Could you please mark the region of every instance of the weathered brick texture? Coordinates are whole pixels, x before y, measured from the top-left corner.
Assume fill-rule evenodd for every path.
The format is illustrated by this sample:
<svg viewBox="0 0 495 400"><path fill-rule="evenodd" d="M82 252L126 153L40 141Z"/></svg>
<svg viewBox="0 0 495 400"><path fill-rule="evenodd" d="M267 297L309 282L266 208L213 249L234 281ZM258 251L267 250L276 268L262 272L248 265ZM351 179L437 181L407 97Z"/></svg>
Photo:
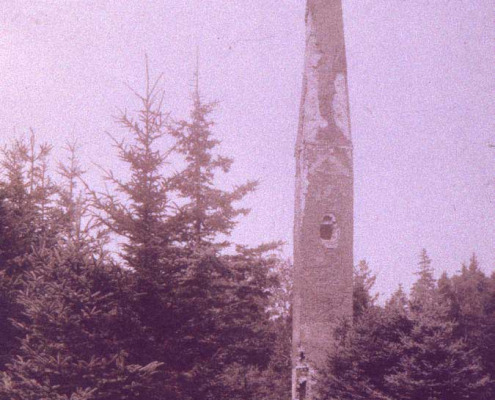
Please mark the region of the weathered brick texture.
<svg viewBox="0 0 495 400"><path fill-rule="evenodd" d="M296 207L294 229L294 256L295 272L294 295L293 346L293 399L311 399L315 373L323 364L333 344L333 332L340 319L352 316L353 225L353 185L352 146L350 130L346 61L341 0L308 0L306 18L306 49L300 119L296 150Z"/></svg>

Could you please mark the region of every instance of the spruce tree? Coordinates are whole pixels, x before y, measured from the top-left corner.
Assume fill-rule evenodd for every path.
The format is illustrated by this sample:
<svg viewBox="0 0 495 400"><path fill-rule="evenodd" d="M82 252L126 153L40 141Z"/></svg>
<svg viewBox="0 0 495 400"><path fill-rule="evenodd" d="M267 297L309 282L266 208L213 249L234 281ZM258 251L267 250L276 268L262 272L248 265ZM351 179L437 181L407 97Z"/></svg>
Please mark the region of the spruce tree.
<svg viewBox="0 0 495 400"><path fill-rule="evenodd" d="M22 286L22 277L30 267L26 260L33 246L53 243L55 236L55 227L52 223L53 199L56 189L48 174L48 159L51 148L48 144L36 145L35 134L31 133L30 140L16 139L2 149L1 154L0 168L2 177L0 183L0 330L2 334L0 338L0 371L18 347L17 334L16 330L12 324L11 318L21 318L21 307L16 301L17 290Z"/></svg>
<svg viewBox="0 0 495 400"><path fill-rule="evenodd" d="M18 355L9 365L2 377L0 393L6 400L44 400L93 399L103 400L126 399L150 399L155 398L152 376L160 364L136 365L128 362L128 356L119 340L120 323L123 318L119 285L119 270L105 261L97 248L84 241L69 241L50 249L42 248L29 257L30 270L24 278L25 282L17 298L23 309L24 319L15 321L17 328L22 332L21 347Z"/></svg>
<svg viewBox="0 0 495 400"><path fill-rule="evenodd" d="M211 136L211 122L206 118L212 107L202 104L198 95L193 103L192 122L179 122L172 128L166 123L166 115L161 108L161 97L155 84L148 84L136 119L124 112L118 122L130 132L130 142L114 140L120 159L129 171L129 179L120 179L109 170L106 176L117 192L92 193L100 222L123 239L121 256L130 272L128 286L129 312L139 320L143 330L133 333L129 348L130 360L136 363L145 364L156 360L164 363L160 381L168 399L228 399L230 395L223 380L228 369L234 364L265 368L269 361L272 333L269 329L268 301L271 282L269 274L273 261L262 254L274 246L264 246L259 249L238 248L235 254L225 255L219 251L226 243L218 240L223 235L228 235L235 225L235 218L248 211L233 205L255 187L252 181L226 192L214 187L216 171L228 171L232 160L214 155L218 141ZM176 155L183 158L184 169L169 178L165 171L167 151L160 148L171 137L175 138ZM177 200L177 208L172 209L173 200Z"/></svg>
<svg viewBox="0 0 495 400"><path fill-rule="evenodd" d="M111 170L105 172L105 178L112 186L113 192L92 193L96 208L101 212L98 216L101 222L113 232L125 239L122 244L123 250L122 255L129 267L137 271L140 276L157 277L161 272L160 259L166 248L169 241L170 230L164 225L168 207L168 191L163 170L167 162L165 152L160 149L160 141L166 134L166 124L167 116L162 109L163 93L158 89L159 80L151 83L147 69L146 82L146 89L143 95L136 94L141 103L141 108L135 117L124 111L117 119L118 125L130 134L130 141L120 140L114 135L109 135L113 142L120 160L130 173L130 177L121 179Z"/></svg>
<svg viewBox="0 0 495 400"><path fill-rule="evenodd" d="M396 311L400 315L407 316L408 308L408 299L406 294L401 283L398 288L391 296L386 302L385 309L391 311Z"/></svg>
<svg viewBox="0 0 495 400"><path fill-rule="evenodd" d="M244 399L248 398L272 400L282 400L290 397L291 383L291 349L292 327L291 305L292 283L292 263L287 260L280 260L276 259L270 268L271 273L268 293L269 293L267 313L262 308L257 311L261 316L253 318L252 310L240 311L248 316L246 327L258 326L258 338L264 338L263 342L268 343L268 347L261 347L262 341L251 342L257 347L261 348L264 353L262 358L257 357L248 362L237 357L232 357L232 362L223 371L221 382L223 387L228 388L228 392L223 394L223 398L236 399ZM254 288L260 283L261 288L266 287L267 283L258 282L253 284ZM249 306L250 299L246 298L245 307ZM245 346L241 345L243 351L250 350ZM259 321L254 326L250 321ZM268 315L270 320L265 321Z"/></svg>
<svg viewBox="0 0 495 400"><path fill-rule="evenodd" d="M434 305L434 298L436 294L435 288L436 286L436 281L434 277L434 272L431 260L427 253L426 249L422 249L420 256L420 260L418 264L418 269L416 273L418 278L412 287L411 291L410 304L411 308L421 312L421 307Z"/></svg>
<svg viewBox="0 0 495 400"><path fill-rule="evenodd" d="M492 378L495 378L493 343L495 343L495 338L493 326L493 299L495 295L489 278L484 274L479 265L476 255L473 254L468 265L464 264L460 272L450 278L442 285L443 297L448 301L451 318L456 322L455 334L459 339L463 339L482 361L484 369ZM491 387L491 394L495 393L495 387Z"/></svg>
<svg viewBox="0 0 495 400"><path fill-rule="evenodd" d="M397 398L415 400L445 400L468 399L483 399L486 391L489 387L490 379L484 372L480 360L464 341L455 338L454 331L455 326L451 321L445 320L441 314L420 314L413 317L413 326L410 335L404 337L401 344L403 348L400 362L393 373L386 377L392 392Z"/></svg>
<svg viewBox="0 0 495 400"><path fill-rule="evenodd" d="M271 272L272 276L276 279L276 284L270 292L270 303L268 309L271 319L276 320L282 319L283 320L290 320L292 313L293 278L293 264L291 260L283 259L282 258L276 262Z"/></svg>
<svg viewBox="0 0 495 400"><path fill-rule="evenodd" d="M495 274L492 274L488 281L487 296L484 311L485 316L482 327L482 341L478 343L480 354L481 352L486 371L490 374L493 382L495 382ZM491 393L495 396L495 387L492 387Z"/></svg>
<svg viewBox="0 0 495 400"><path fill-rule="evenodd" d="M8 207L6 203L4 190L0 188L0 330L1 334L0 341L0 372L9 360L17 347L16 331L10 319L20 314L20 309L15 300L15 289L19 283L19 274L11 275L14 258L22 256L22 253L15 250L15 235L12 234L15 228L12 224Z"/></svg>
<svg viewBox="0 0 495 400"><path fill-rule="evenodd" d="M291 397L292 362L291 357L292 321L289 315L287 318L278 318L271 321L271 332L273 332L273 339L270 358L267 367L263 369L257 369L258 374L252 378L254 388L253 390L254 394L253 398L269 400L284 400Z"/></svg>
<svg viewBox="0 0 495 400"><path fill-rule="evenodd" d="M400 286L383 307L376 305L366 309L351 325L345 325L337 330L337 345L319 381L320 399L393 399L428 400L488 399L492 397L493 383L486 360L478 350L493 337L486 331L484 338L475 334L484 330L483 319L478 319L481 325L473 330L473 335L480 339L478 343L463 334L459 322L463 321L460 311L464 309L467 316L480 315L482 309L489 310L490 301L480 299L490 290L473 257L470 266L465 267L459 277L448 278L444 273L437 284L434 278L432 263L424 249L421 254L417 273L418 277L412 288L409 300ZM462 290L463 296L456 296L456 283Z"/></svg>
<svg viewBox="0 0 495 400"><path fill-rule="evenodd" d="M127 312L125 294L122 290L126 273L107 258L102 248L101 237L94 238L91 225L83 225L86 206L84 197L76 194L76 180L83 172L76 159L74 146L70 146L70 163L60 167L64 182L57 189L59 196L57 213L52 213L50 224L56 227L58 241L55 245L42 242L25 259L29 267L24 274L16 298L22 312L15 322L21 345L16 357L9 363L0 385L0 395L7 399L85 400L96 399L156 399L157 393L153 384L153 377L160 364L155 362L144 366L129 363L125 335L132 331L133 323Z"/></svg>
<svg viewBox="0 0 495 400"><path fill-rule="evenodd" d="M53 210L53 202L56 189L48 173L48 158L52 147L44 143L37 147L34 133L29 140L17 139L2 149L1 167L4 178L0 185L2 205L2 234L0 240L0 269L13 280L20 276L25 271L26 267L23 263L23 258L30 251L31 247L43 243L49 244L54 238L54 228L51 224L51 214Z"/></svg>
<svg viewBox="0 0 495 400"><path fill-rule="evenodd" d="M369 399L373 400L392 399L387 383L386 378L398 363L401 356L400 348L401 338L409 333L411 327L405 306L407 299L400 287L384 307L374 304L371 292L374 280L369 271L367 264L362 263L356 268L353 288L354 308L360 311L352 323L344 320L335 333L336 345L328 360L326 367L321 373L318 385L319 399L323 400L340 399Z"/></svg>
<svg viewBox="0 0 495 400"><path fill-rule="evenodd" d="M368 264L365 260L361 260L358 265L354 267L353 299L353 317L356 319L367 309L373 305L377 298L377 296L371 294L371 290L376 280L376 276L373 275Z"/></svg>
<svg viewBox="0 0 495 400"><path fill-rule="evenodd" d="M367 399L374 400L395 398L389 395L386 378L398 361L397 349L400 343L401 336L407 327L395 312L386 313L381 307L374 306L365 310L359 319L355 320L352 325L348 324L340 327L336 332L337 343L330 356L326 368L321 372L318 382L319 399L323 400L344 399L350 400L359 399Z"/></svg>
<svg viewBox="0 0 495 400"><path fill-rule="evenodd" d="M60 162L58 166L58 172L63 182L58 186L57 195L58 193L57 209L58 211L55 215L55 222L58 226L57 230L59 239L67 240L82 240L84 236L91 232L98 235L94 221L89 214L90 202L90 198L87 192L79 188L81 182L86 171L83 168L77 155L78 148L76 142L71 143L67 143L65 149L68 154L66 162ZM101 231L97 240L103 244L105 231Z"/></svg>
<svg viewBox="0 0 495 400"><path fill-rule="evenodd" d="M482 399L490 385L490 379L484 371L480 359L464 340L455 336L456 323L449 318L449 308L442 300L438 287L435 283L431 261L423 249L419 264L418 279L413 286L411 296L410 307L411 333L401 339L402 354L399 364L395 367L393 373L386 378L392 392L401 398L412 400L431 400Z"/></svg>
<svg viewBox="0 0 495 400"><path fill-rule="evenodd" d="M257 183L253 180L237 186L232 191L222 190L216 187L215 182L216 172L222 172L226 173L230 170L233 160L216 154L216 148L221 142L214 137L211 129L215 123L209 117L216 104L202 101L198 87L199 71L195 73L196 83L193 95L193 104L190 119L177 122L171 132L177 139L176 152L181 155L186 163L186 167L175 175L170 181L170 185L175 191L182 202L175 217L181 230L181 236L179 240L186 244L196 246L207 245L211 246L219 235L229 235L236 224L235 217L245 214L250 210L235 207L235 203L241 200L249 193L256 189ZM227 242L220 244L225 246Z"/></svg>
<svg viewBox="0 0 495 400"><path fill-rule="evenodd" d="M454 316L458 324L460 336L475 343L479 343L482 339L480 329L482 327L486 306L488 299L488 279L480 268L476 255L473 255L468 266L463 265L461 269L461 273L452 278L452 282Z"/></svg>
<svg viewBox="0 0 495 400"><path fill-rule="evenodd" d="M170 245L177 231L170 223L169 189L166 175L167 156L171 150L164 150L168 129L168 114L163 111L163 92L160 88L160 77L155 81L150 80L149 71L146 65L146 86L144 94L135 93L140 103L140 109L134 114L123 111L117 119L118 126L128 134L127 140L120 140L116 134L111 135L121 165L122 177L110 170L105 171L105 179L110 184L106 192L90 191L94 207L94 217L116 237L121 247L118 255L123 260L127 278L123 290L127 299L126 314L139 322L140 330L131 325L125 347L131 362L143 365L157 361L165 363L160 373L154 377L156 384L161 386L162 395L170 399L178 398L176 372L179 368L177 364L182 349L175 346L175 339L179 335L181 323L179 306L181 302L177 300L178 282L178 271L185 263L178 248Z"/></svg>
<svg viewBox="0 0 495 400"><path fill-rule="evenodd" d="M228 237L235 225L237 216L245 214L250 210L236 207L235 203L256 188L256 182L248 182L228 191L217 188L215 180L218 172L228 173L232 159L217 155L217 147L220 142L214 137L211 129L214 124L209 117L215 104L201 101L196 71L196 82L190 119L177 122L171 133L177 140L175 148L178 155L182 157L185 167L169 180L170 188L174 190L179 202L176 213L171 219L171 224L179 233L174 242L184 251L183 266L179 271L179 284L175 302L181 302L177 319L181 330L174 347L190 349L180 355L183 361L189 360L182 365L181 386L189 398L198 400L205 398L228 399L241 394L236 391L229 391L225 380L239 372L266 368L270 358L270 341L273 337L267 312L269 295L269 288L275 283L268 277L275 260L264 255L278 245L270 244L253 249L241 246L236 246L236 253L228 256L221 253L221 249L229 245Z"/></svg>

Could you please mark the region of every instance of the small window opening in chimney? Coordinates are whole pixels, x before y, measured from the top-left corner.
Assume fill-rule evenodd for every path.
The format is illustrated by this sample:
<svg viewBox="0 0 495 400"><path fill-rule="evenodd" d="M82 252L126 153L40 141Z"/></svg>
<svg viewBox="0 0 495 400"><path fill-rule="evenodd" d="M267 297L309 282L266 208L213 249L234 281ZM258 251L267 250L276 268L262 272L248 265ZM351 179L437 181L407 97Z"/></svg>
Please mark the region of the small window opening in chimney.
<svg viewBox="0 0 495 400"><path fill-rule="evenodd" d="M303 351L301 351L300 354L300 360L302 363L305 359L305 355Z"/></svg>
<svg viewBox="0 0 495 400"><path fill-rule="evenodd" d="M320 236L322 240L332 240L334 234L336 230L336 220L334 216L332 215L325 215L320 225Z"/></svg>

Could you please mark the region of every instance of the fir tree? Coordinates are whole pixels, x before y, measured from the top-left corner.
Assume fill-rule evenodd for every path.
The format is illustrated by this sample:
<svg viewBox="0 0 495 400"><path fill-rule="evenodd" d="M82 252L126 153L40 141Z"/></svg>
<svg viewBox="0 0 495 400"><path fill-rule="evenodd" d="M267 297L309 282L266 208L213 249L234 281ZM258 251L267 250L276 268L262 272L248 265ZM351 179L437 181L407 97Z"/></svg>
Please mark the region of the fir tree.
<svg viewBox="0 0 495 400"><path fill-rule="evenodd" d="M455 333L456 323L449 318L449 310L445 303L441 301L441 297L433 276L431 262L424 249L421 254L418 273L419 278L413 285L410 304L411 309L410 316L412 327L410 334L403 336L401 341L402 355L399 363L394 370L386 379L393 393L403 399L418 400L426 400L482 399L490 384L490 379L483 370L480 358L476 354L462 339L458 339Z"/></svg>
<svg viewBox="0 0 495 400"><path fill-rule="evenodd" d="M126 290L130 300L128 312L137 317L143 327L141 332L136 331L128 342L130 358L134 363L145 364L156 360L164 363L163 374L160 379L168 398L193 399L217 398L226 400L230 395L222 380L226 370L235 363L264 369L270 358L270 343L272 336L269 327L267 308L271 282L269 272L274 262L261 254L274 246L265 246L260 249L239 248L235 255L222 255L216 239L221 235L229 234L235 223L234 218L248 211L236 208L232 205L255 187L252 182L228 192L214 188L214 177L217 170L227 171L231 161L225 158L214 156L212 152L218 142L210 136L211 123L205 119L210 107L201 104L198 97L195 104L191 123L181 123L170 133L178 140L175 149L184 157L185 169L169 179L164 174L167 153L160 150L159 145L168 133L156 85L148 84L145 95L140 96L142 107L137 120L124 113L119 122L131 132L131 142L115 141L120 159L129 168L130 176L129 180L120 180L109 170L107 177L114 185L118 193L92 193L102 224L124 239L121 255L131 272ZM172 188L182 201L174 215L170 210Z"/></svg>
<svg viewBox="0 0 495 400"><path fill-rule="evenodd" d="M402 335L407 335L411 328L406 309L407 298L400 287L387 303L385 307L381 307L373 302L371 292L374 280L369 271L367 264L361 262L360 267L356 268L353 288L354 308L360 310L351 325L349 321L343 321L342 325L336 330L336 346L330 356L326 367L321 373L318 386L320 400L343 399L371 399L376 400L392 398L387 385L386 378L398 363L401 356L400 346Z"/></svg>
<svg viewBox="0 0 495 400"><path fill-rule="evenodd" d="M162 273L160 260L169 242L171 231L164 224L168 208L168 197L169 191L163 175L166 162L166 153L160 149L161 140L166 134L167 114L162 110L163 93L158 87L160 78L153 82L149 79L148 67L146 67L146 89L144 95L136 94L141 103L141 108L135 117L124 111L117 119L119 126L130 133L130 141L120 140L110 134L120 160L129 170L131 176L127 179L121 179L111 170L105 172L105 178L116 192L92 193L96 208L101 212L98 216L101 222L113 232L125 239L122 244L123 250L122 254L128 266L137 271L141 277L148 276L153 279Z"/></svg>
<svg viewBox="0 0 495 400"><path fill-rule="evenodd" d="M179 289L176 293L175 301L180 302L178 319L181 331L173 348L187 348L188 352L182 352L181 357L185 361L182 372L184 392L192 399L214 398L225 399L240 395L240 392L230 392L223 380L241 369L248 372L266 368L270 358L270 342L274 336L270 329L268 309L269 289L274 283L268 276L275 261L264 255L279 244L268 244L255 249L237 246L235 255L224 256L218 251L228 245L228 241L218 242L219 237L227 238L236 224L236 217L248 213L247 209L235 207L235 203L256 188L256 182L250 182L236 187L230 191L220 190L214 185L217 172L228 172L232 163L231 159L216 155L216 148L220 142L214 138L211 129L213 122L208 118L215 104L201 102L197 78L190 121L179 121L171 132L177 139L175 150L185 161L185 168L170 179L170 186L181 201L171 223L180 234L174 242L185 251L184 266L179 271ZM184 354L190 354L190 359L185 358ZM247 386L243 386L245 396ZM180 310L188 310L187 314Z"/></svg>
<svg viewBox="0 0 495 400"><path fill-rule="evenodd" d="M376 280L376 276L372 274L368 264L365 260L361 260L357 266L355 266L354 271L353 298L353 317L358 318L367 309L373 305L376 300L377 296L371 294L371 290Z"/></svg>
<svg viewBox="0 0 495 400"><path fill-rule="evenodd" d="M215 148L219 145L220 141L214 137L211 129L214 124L209 117L216 103L207 103L202 101L199 93L198 80L199 72L195 71L196 84L193 96L193 105L189 121L185 120L179 121L171 133L177 138L176 151L185 159L186 167L171 179L170 185L184 202L179 208L176 218L181 229L180 241L189 245L199 246L205 244L210 246L219 235L229 235L235 225L235 218L240 215L247 214L248 210L244 208L235 208L234 203L242 199L256 188L257 184L254 180L240 185L229 191L221 190L215 186L215 174L220 171L225 173L229 171L233 160L216 154ZM223 247L229 243L222 243Z"/></svg>
<svg viewBox="0 0 495 400"><path fill-rule="evenodd" d="M474 253L468 265L462 265L461 272L450 278L445 278L441 287L439 281L439 289L448 305L451 318L456 324L455 334L457 338L463 339L482 361L484 369L493 378L495 377L493 344L495 343L495 338L493 326L493 300L495 293L489 279L482 271ZM491 393L494 393L495 387L491 387Z"/></svg>
<svg viewBox="0 0 495 400"><path fill-rule="evenodd" d="M420 260L418 264L418 270L416 274L418 278L412 287L411 292L410 304L411 308L420 311L419 309L424 306L434 306L435 302L434 298L436 294L435 287L436 289L436 281L434 277L434 272L431 261L427 253L426 249L422 249L420 256Z"/></svg>
<svg viewBox="0 0 495 400"><path fill-rule="evenodd" d="M354 323L342 326L337 332L337 345L329 357L327 366L321 373L318 385L319 399L323 400L342 399L368 399L373 400L390 399L386 378L397 363L400 356L398 349L402 335L407 327L396 313L386 313L381 307L370 307Z"/></svg>
<svg viewBox="0 0 495 400"><path fill-rule="evenodd" d="M48 175L48 159L51 147L45 144L37 146L33 132L29 141L17 139L2 149L1 170L3 179L0 184L0 330L2 334L0 340L0 371L18 347L16 336L17 332L11 322L11 318L21 318L21 308L16 301L16 293L22 284L22 279L29 267L26 260L33 247L42 243L51 244L55 238L55 227L52 223L51 215L53 211L52 205L55 188Z"/></svg>
<svg viewBox="0 0 495 400"><path fill-rule="evenodd" d="M481 362L462 340L456 339L454 333L454 324L439 315L431 315L420 314L413 318L413 326L410 335L403 337L402 344L403 348L400 362L393 373L386 378L392 392L397 398L415 400L433 400L482 399L490 383L489 378L483 371Z"/></svg>
<svg viewBox="0 0 495 400"><path fill-rule="evenodd" d="M128 301L125 306L130 319L139 321L140 329L131 324L125 348L129 355L130 362L143 365L157 361L164 362L161 374L154 377L156 385L161 385L163 395L169 399L178 398L176 373L180 368L176 361L180 358L181 348L173 346L180 331L181 312L178 308L181 302L177 300L178 282L178 271L186 262L171 244L177 230L169 222L169 191L165 174L168 152L162 149L167 130L167 114L162 110L163 92L159 87L160 78L152 82L146 65L146 88L143 95L135 93L142 105L135 116L124 111L117 119L118 125L129 133L129 140L119 140L115 135L111 135L121 163L129 174L126 178L120 178L111 170L105 172L105 177L110 186L106 192L98 193L90 190L95 210L94 216L111 232L116 235L122 247L119 255L124 261L127 273L126 285L122 288Z"/></svg>
<svg viewBox="0 0 495 400"><path fill-rule="evenodd" d="M86 242L71 241L51 249L42 248L29 257L31 267L25 278L25 283L18 296L18 302L23 306L25 319L17 321L16 325L22 333L20 353L9 365L2 377L0 392L3 398L11 400L41 400L96 399L100 400L157 398L153 395L152 376L160 364L154 362L144 366L128 363L126 352L117 338L121 317L118 270L106 263L99 251Z"/></svg>

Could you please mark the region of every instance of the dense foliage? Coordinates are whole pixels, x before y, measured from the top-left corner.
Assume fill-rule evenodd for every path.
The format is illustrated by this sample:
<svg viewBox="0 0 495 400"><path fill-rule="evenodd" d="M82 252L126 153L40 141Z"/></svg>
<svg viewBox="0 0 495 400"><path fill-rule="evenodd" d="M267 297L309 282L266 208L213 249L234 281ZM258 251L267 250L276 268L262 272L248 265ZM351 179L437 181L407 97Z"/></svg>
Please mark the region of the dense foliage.
<svg viewBox="0 0 495 400"><path fill-rule="evenodd" d="M370 290L361 283L371 280L369 271L361 265L355 280L355 310L361 310L353 325L343 325L337 333L337 344L334 352L329 358L327 368L322 373L319 385L320 399L400 399L423 400L490 399L494 396L495 369L493 363L493 349L495 318L493 307L495 296L495 274L488 278L481 270L474 255L469 266L463 266L461 272L449 278L445 273L438 281L434 278L432 263L424 249L421 255L416 280L408 297L400 287L384 305L379 305L368 295L362 295Z"/></svg>
<svg viewBox="0 0 495 400"><path fill-rule="evenodd" d="M162 108L163 92L148 78L144 95L137 95L141 106L135 114L123 113L117 120L117 128L111 135L120 164L117 171L104 171L107 191L98 192L85 183L75 144L68 145L69 159L58 166L57 174L50 172L50 145L36 143L34 134L27 140L16 140L4 148L1 155L0 200L0 400L285 400L291 397L291 263L277 255L278 242L251 248L232 243L230 235L239 218L249 212L238 203L257 187L253 180L227 189L218 186L218 175L228 173L233 160L218 154L219 141L215 139L211 114L216 104L203 102L196 84L189 119L174 121ZM424 250L419 261L418 278L408 296L401 287L382 305L372 293L375 278L364 260L355 268L353 320L343 322L336 333L336 346L318 380L320 399L395 399L428 400L487 399L495 398L495 276L484 275L475 256L455 276L435 279L431 261Z"/></svg>
<svg viewBox="0 0 495 400"><path fill-rule="evenodd" d="M49 161L50 145L36 145L34 135L28 140L17 140L3 150L0 189L0 379L0 399L86 400L93 399L242 399L269 393L272 398L286 397L290 385L274 386L282 370L286 382L290 366L288 352L290 317L285 310L279 310L276 298L280 288L278 276L282 263L275 254L278 244L264 244L255 249L237 245L227 240L239 217L250 211L235 205L256 188L256 182L248 182L225 191L216 186L217 174L229 172L232 160L217 154L218 140L214 138L209 117L213 104L202 103L196 86L190 120L172 121L163 110L159 83L147 80L145 93L137 96L142 106L136 114L123 113L117 120L118 129L111 135L120 161L119 173L104 171L108 191L96 192L85 182L74 144L68 146L69 156L67 163L59 165L57 179L50 174ZM234 376L243 376L241 381L232 382ZM172 166L169 157L179 163Z"/></svg>

